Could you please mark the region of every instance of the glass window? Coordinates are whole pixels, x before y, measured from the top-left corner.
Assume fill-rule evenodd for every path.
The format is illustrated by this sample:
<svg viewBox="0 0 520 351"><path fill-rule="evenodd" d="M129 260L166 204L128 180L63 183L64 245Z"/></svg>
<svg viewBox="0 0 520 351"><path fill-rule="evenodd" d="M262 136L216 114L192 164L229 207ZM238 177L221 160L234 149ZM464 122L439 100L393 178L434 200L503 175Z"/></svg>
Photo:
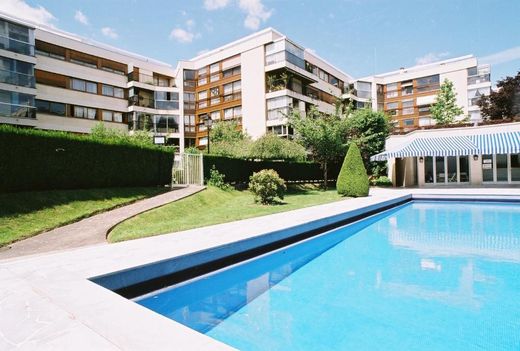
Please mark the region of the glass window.
<svg viewBox="0 0 520 351"><path fill-rule="evenodd" d="M105 95L110 96L114 96L114 87L107 85L103 84L102 87L102 94Z"/></svg>
<svg viewBox="0 0 520 351"><path fill-rule="evenodd" d="M220 79L219 74L213 74L212 76L211 74L210 81L210 82L214 82L219 80Z"/></svg>
<svg viewBox="0 0 520 351"><path fill-rule="evenodd" d="M207 84L207 78L203 77L205 78L201 78L199 79L197 84L200 86L201 85Z"/></svg>
<svg viewBox="0 0 520 351"><path fill-rule="evenodd" d="M214 111L210 113L210 116L212 120L219 120L220 118L220 111Z"/></svg>
<svg viewBox="0 0 520 351"><path fill-rule="evenodd" d="M233 109L231 108L229 108L224 110L224 118L227 119L233 118Z"/></svg>
<svg viewBox="0 0 520 351"><path fill-rule="evenodd" d="M202 91L198 93L198 99L201 100L207 99L207 91Z"/></svg>
<svg viewBox="0 0 520 351"><path fill-rule="evenodd" d="M212 64L210 67L210 73L214 73L219 71L219 63L214 63L216 64Z"/></svg>
<svg viewBox="0 0 520 351"><path fill-rule="evenodd" d="M404 125L407 126L413 126L414 124L414 120L412 119L405 119L403 122Z"/></svg>
<svg viewBox="0 0 520 351"><path fill-rule="evenodd" d="M82 80L74 79L72 79L72 89L76 90L85 91L86 89L86 82Z"/></svg>
<svg viewBox="0 0 520 351"><path fill-rule="evenodd" d="M212 88L210 89L210 93L212 97L215 96L219 96L219 88L217 87Z"/></svg>
<svg viewBox="0 0 520 351"><path fill-rule="evenodd" d="M114 87L114 97L120 98L124 98L124 90L122 88Z"/></svg>
<svg viewBox="0 0 520 351"><path fill-rule="evenodd" d="M238 117L242 115L241 108L241 106L237 106L239 107L235 107L233 110L234 117Z"/></svg>
<svg viewBox="0 0 520 351"><path fill-rule="evenodd" d="M86 91L90 93L97 93L97 84L92 82L86 82Z"/></svg>
<svg viewBox="0 0 520 351"><path fill-rule="evenodd" d="M387 109L396 109L398 107L398 103L396 102L390 102L392 103L387 103L386 105Z"/></svg>
<svg viewBox="0 0 520 351"><path fill-rule="evenodd" d="M114 112L113 115L113 121L116 122L122 123L123 121L123 113L121 112Z"/></svg>
<svg viewBox="0 0 520 351"><path fill-rule="evenodd" d="M447 159L447 179L449 183L456 183L457 181L457 157L455 156L448 156Z"/></svg>
<svg viewBox="0 0 520 351"><path fill-rule="evenodd" d="M112 121L113 115L112 111L108 111L104 110L102 112L102 117L103 121Z"/></svg>
<svg viewBox="0 0 520 351"><path fill-rule="evenodd" d="M204 75L207 73L207 69L208 68L204 67L198 70L198 74L199 76Z"/></svg>

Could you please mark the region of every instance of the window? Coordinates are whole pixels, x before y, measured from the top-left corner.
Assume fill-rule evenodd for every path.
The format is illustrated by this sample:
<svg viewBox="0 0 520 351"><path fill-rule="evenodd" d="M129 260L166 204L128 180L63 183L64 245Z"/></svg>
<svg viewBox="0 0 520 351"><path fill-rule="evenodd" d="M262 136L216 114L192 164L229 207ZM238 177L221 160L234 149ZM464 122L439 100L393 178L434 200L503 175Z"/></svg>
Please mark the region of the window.
<svg viewBox="0 0 520 351"><path fill-rule="evenodd" d="M210 113L210 118L213 120L220 120L220 111L218 110L216 111L214 111Z"/></svg>
<svg viewBox="0 0 520 351"><path fill-rule="evenodd" d="M440 85L439 84L440 79L439 74L435 75L419 78L416 80L417 90L418 92L422 92L435 90L439 89Z"/></svg>
<svg viewBox="0 0 520 351"><path fill-rule="evenodd" d="M241 68L240 66L236 66L238 67L231 68L227 70L223 71L223 77L225 78L240 74L241 72Z"/></svg>
<svg viewBox="0 0 520 351"><path fill-rule="evenodd" d="M210 76L210 82L214 82L219 80L220 79L219 74L214 74Z"/></svg>
<svg viewBox="0 0 520 351"><path fill-rule="evenodd" d="M392 103L387 103L386 105L387 109L394 109L398 108L398 103L396 102L390 102Z"/></svg>
<svg viewBox="0 0 520 351"><path fill-rule="evenodd" d="M89 119L96 119L97 110L93 108L90 108L78 106L74 106L73 109L73 116L75 117Z"/></svg>
<svg viewBox="0 0 520 351"><path fill-rule="evenodd" d="M214 63L216 64L212 64L210 67L210 74L213 73L215 73L219 71L219 63Z"/></svg>
<svg viewBox="0 0 520 351"><path fill-rule="evenodd" d="M66 114L66 104L42 100L35 100L36 107L38 112L42 113L55 114L53 115L65 116Z"/></svg>
<svg viewBox="0 0 520 351"><path fill-rule="evenodd" d="M201 76L206 75L207 71L207 68L205 67L202 68L198 70L198 75Z"/></svg>
<svg viewBox="0 0 520 351"><path fill-rule="evenodd" d="M405 119L403 122L404 126L413 126L414 124L414 120L412 119Z"/></svg>
<svg viewBox="0 0 520 351"><path fill-rule="evenodd" d="M241 106L237 106L239 107L229 108L224 110L224 119L230 119L240 117L242 114Z"/></svg>
<svg viewBox="0 0 520 351"><path fill-rule="evenodd" d="M116 122L122 123L123 121L123 113L121 112L113 112L113 121Z"/></svg>
<svg viewBox="0 0 520 351"><path fill-rule="evenodd" d="M77 59L71 59L70 62L74 63L88 67L93 68L97 68L97 65L95 63L89 62L83 60Z"/></svg>
<svg viewBox="0 0 520 351"><path fill-rule="evenodd" d="M71 79L72 83L71 84L72 89L75 90L87 92L96 94L97 92L97 83L73 78L74 79Z"/></svg>
<svg viewBox="0 0 520 351"><path fill-rule="evenodd" d="M103 121L110 121L122 123L123 121L123 116L122 112L118 112L112 111L103 110L102 113L102 117Z"/></svg>
<svg viewBox="0 0 520 351"><path fill-rule="evenodd" d="M414 109L413 104L414 106L414 100L407 100L402 102L402 113L403 115L412 114L414 113Z"/></svg>
<svg viewBox="0 0 520 351"><path fill-rule="evenodd" d="M201 100L207 99L207 91L202 91L198 93L198 98L199 102Z"/></svg>
<svg viewBox="0 0 520 351"><path fill-rule="evenodd" d="M103 121L112 121L113 117L113 113L114 112L110 111L103 110L102 113L102 117Z"/></svg>
<svg viewBox="0 0 520 351"><path fill-rule="evenodd" d="M391 83L393 84L389 84L385 87L387 88L386 98L388 98L397 97L398 95L397 87L397 83Z"/></svg>

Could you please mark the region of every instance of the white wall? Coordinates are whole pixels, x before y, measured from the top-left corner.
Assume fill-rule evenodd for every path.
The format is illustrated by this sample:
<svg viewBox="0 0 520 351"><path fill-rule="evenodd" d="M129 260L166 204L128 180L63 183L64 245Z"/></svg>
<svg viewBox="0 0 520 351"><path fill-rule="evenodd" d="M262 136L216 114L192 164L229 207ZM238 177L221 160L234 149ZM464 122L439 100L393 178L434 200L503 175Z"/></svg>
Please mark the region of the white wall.
<svg viewBox="0 0 520 351"><path fill-rule="evenodd" d="M242 103L242 124L245 131L255 139L265 134L266 130L266 113L265 90L265 74L263 69L264 65L264 47L260 46L241 54L241 59L242 65L241 69Z"/></svg>
<svg viewBox="0 0 520 351"><path fill-rule="evenodd" d="M468 107L467 100L468 102L467 85L467 69L461 69L461 70L440 74L440 84L442 84L446 78L452 82L453 82L454 89L457 94L456 98L457 102L457 105L463 108L463 116L459 116L458 120L459 119L463 119L468 113Z"/></svg>

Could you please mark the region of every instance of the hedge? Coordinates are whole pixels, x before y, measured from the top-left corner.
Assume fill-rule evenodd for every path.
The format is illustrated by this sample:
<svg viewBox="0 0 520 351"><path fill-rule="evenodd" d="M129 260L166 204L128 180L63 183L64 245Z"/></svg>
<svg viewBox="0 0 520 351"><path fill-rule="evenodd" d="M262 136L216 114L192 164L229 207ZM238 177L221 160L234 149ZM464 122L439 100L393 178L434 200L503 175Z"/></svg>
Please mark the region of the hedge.
<svg viewBox="0 0 520 351"><path fill-rule="evenodd" d="M170 183L173 157L172 151L154 146L138 146L127 143L93 141L89 137L60 132L53 132L4 126L0 126L0 186L0 192L64 189L139 186L152 186Z"/></svg>
<svg viewBox="0 0 520 351"><path fill-rule="evenodd" d="M208 155L204 155L204 178L208 179L210 175L210 170L214 164L217 170L225 175L226 182L235 183L248 182L251 175L263 169L272 169L276 171L280 177L289 182L318 182L323 180L323 172L318 164L309 162L287 162L265 161L255 161L231 158L220 156ZM329 165L329 180L335 180L340 170L340 165Z"/></svg>

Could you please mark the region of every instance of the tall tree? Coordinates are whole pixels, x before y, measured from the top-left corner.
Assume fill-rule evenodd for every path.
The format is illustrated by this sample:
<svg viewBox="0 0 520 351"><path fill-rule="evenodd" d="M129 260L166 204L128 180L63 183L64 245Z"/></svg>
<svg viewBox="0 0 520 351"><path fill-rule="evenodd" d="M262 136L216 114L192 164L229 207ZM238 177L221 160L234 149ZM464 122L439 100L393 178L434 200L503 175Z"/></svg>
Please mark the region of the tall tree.
<svg viewBox="0 0 520 351"><path fill-rule="evenodd" d="M369 174L378 176L384 169L386 162L370 162L370 157L385 150L385 142L390 132L391 126L389 117L382 112L373 110L369 108L363 108L353 112L347 117L346 122L347 132L349 143L355 142L358 146L365 166Z"/></svg>
<svg viewBox="0 0 520 351"><path fill-rule="evenodd" d="M509 118L520 115L520 70L515 77L508 76L504 79L497 81L497 90L492 92L489 96L483 96L479 99L478 104L484 116L494 120L499 119Z"/></svg>
<svg viewBox="0 0 520 351"><path fill-rule="evenodd" d="M440 88L440 90L436 98L436 102L430 106L430 110L433 118L438 125L446 125L454 122L456 117L463 113L463 109L456 104L456 93L453 87L453 82L447 79L445 79Z"/></svg>
<svg viewBox="0 0 520 351"><path fill-rule="evenodd" d="M313 108L303 117L297 109L293 109L290 114L288 119L290 125L294 128L296 140L302 144L311 154L313 159L320 164L323 171L324 181L324 188L327 189L328 183L328 167L330 163L337 161L345 155L346 145L346 126L345 119L341 116L337 114L331 115L320 113L317 109Z"/></svg>

